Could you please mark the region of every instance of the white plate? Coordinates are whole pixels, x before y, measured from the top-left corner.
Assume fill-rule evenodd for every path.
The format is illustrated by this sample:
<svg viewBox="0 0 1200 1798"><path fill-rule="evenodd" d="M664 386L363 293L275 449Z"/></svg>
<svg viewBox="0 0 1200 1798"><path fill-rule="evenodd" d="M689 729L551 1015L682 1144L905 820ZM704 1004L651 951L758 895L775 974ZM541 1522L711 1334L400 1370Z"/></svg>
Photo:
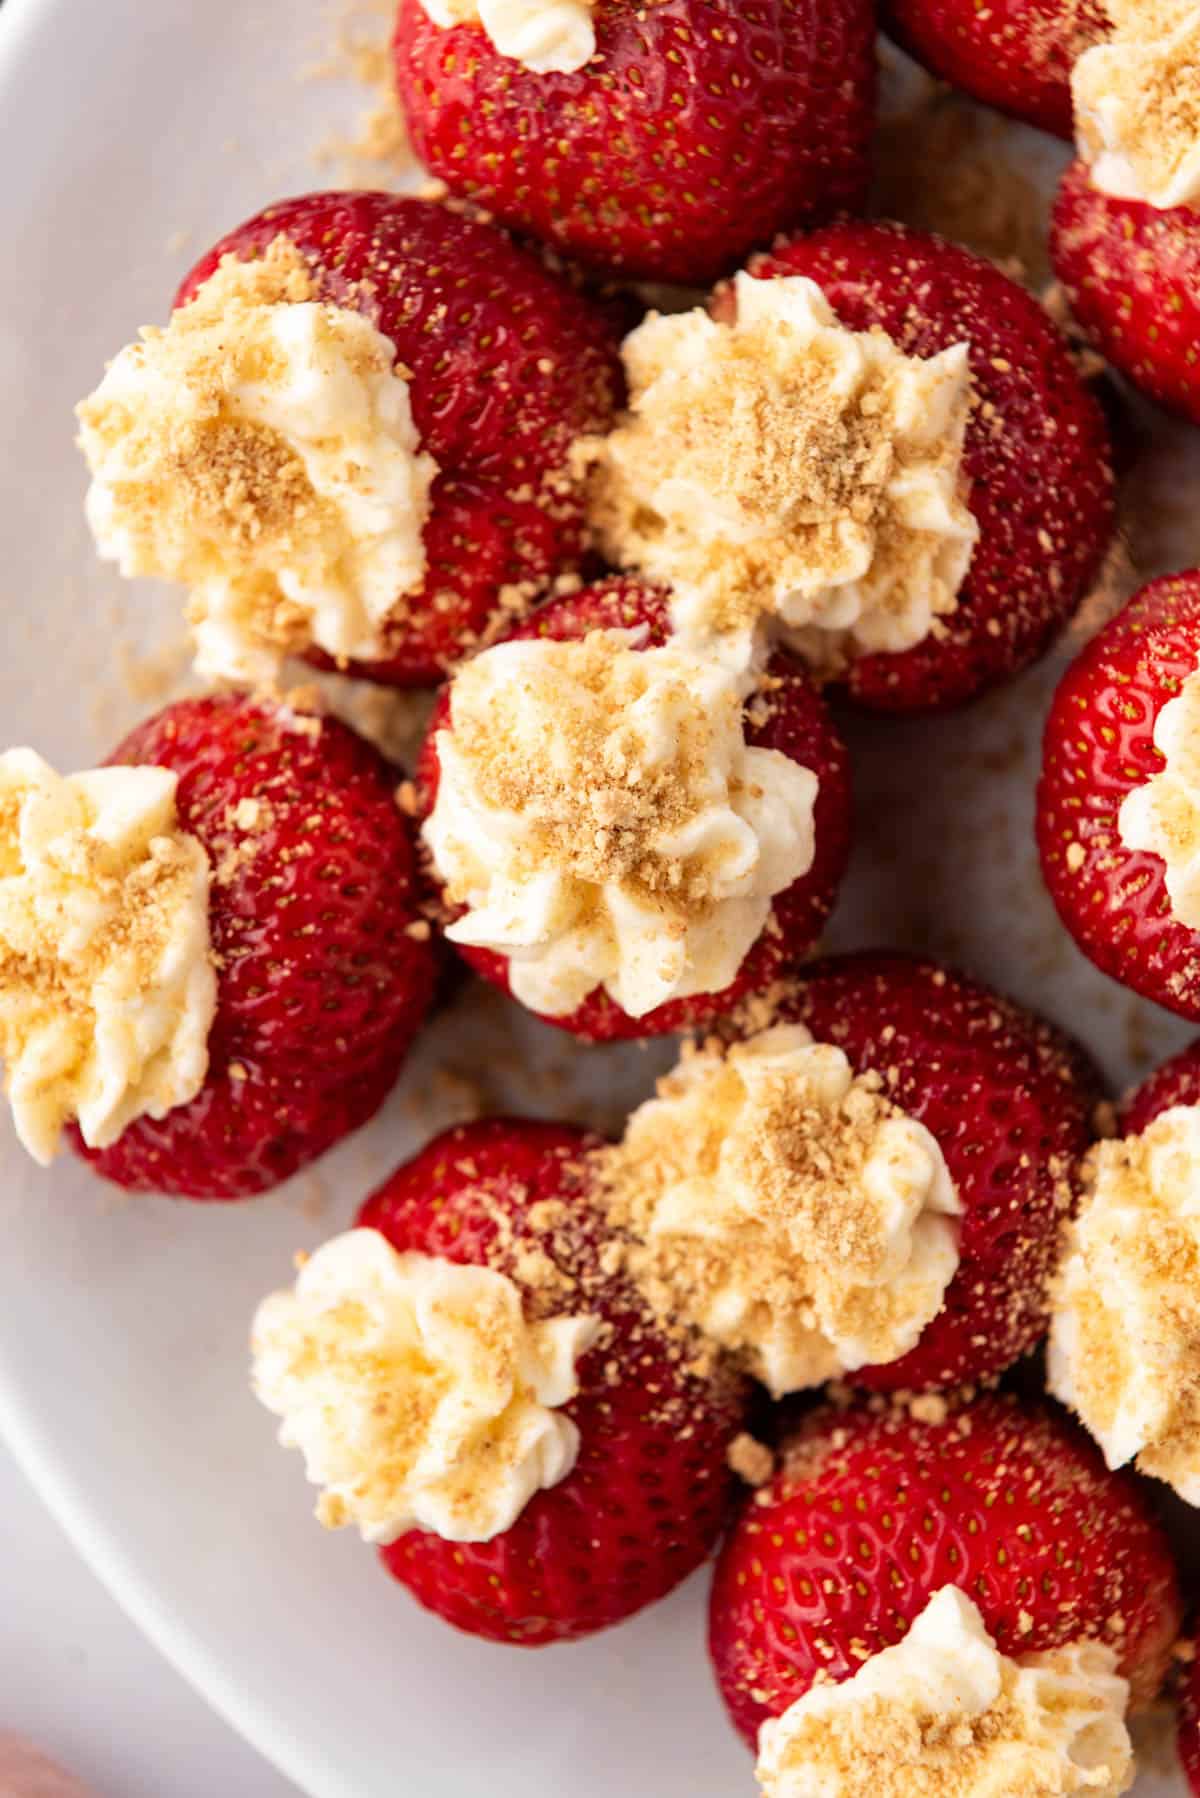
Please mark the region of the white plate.
<svg viewBox="0 0 1200 1798"><path fill-rule="evenodd" d="M84 1554L153 1639L227 1717L314 1798L524 1798L532 1789L595 1798L653 1790L657 1798L725 1798L752 1789L747 1760L725 1725L703 1657L703 1578L634 1624L586 1645L532 1656L471 1643L421 1614L356 1542L316 1530L297 1459L280 1453L244 1382L246 1321L259 1295L286 1275L290 1254L340 1226L372 1182L454 1113L456 1092L434 1072L466 1062L494 1105L601 1111L613 1117L646 1089L665 1052L583 1053L555 1033L518 1025L520 1044L542 1071L533 1089L513 1077L512 1013L470 995L433 1030L385 1117L286 1194L242 1209L118 1201L69 1158L44 1175L18 1154L3 1120L4 1252L0 1259L0 1426ZM308 156L325 120L346 122L348 95L295 83L320 20L318 0L261 0L254 6L135 0L7 0L0 13L0 530L5 625L0 694L3 742L31 741L62 765L88 765L149 702L130 692L129 657L176 640L175 609L149 588L121 589L92 561L80 517L82 472L72 445L72 405L138 323L164 317L175 280L208 240L272 198L319 183ZM1079 1030L1121 1082L1184 1040L1186 1031L1091 974L1054 923L1037 880L1029 834L1032 772L1046 672L962 718L927 726L856 725L866 838L832 940L840 947L890 939L950 953ZM1186 559L1187 506L1179 507L1176 541L1157 545L1150 562ZM1179 433L1156 453L1165 478L1178 492ZM1148 1778L1138 1792L1179 1791Z"/></svg>

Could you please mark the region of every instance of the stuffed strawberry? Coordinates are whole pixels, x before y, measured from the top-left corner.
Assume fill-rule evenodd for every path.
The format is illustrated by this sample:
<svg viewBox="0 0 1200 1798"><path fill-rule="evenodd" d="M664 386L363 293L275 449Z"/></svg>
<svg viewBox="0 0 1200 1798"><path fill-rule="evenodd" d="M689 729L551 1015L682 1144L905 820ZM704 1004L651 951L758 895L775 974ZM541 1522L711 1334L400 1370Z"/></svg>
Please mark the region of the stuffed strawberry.
<svg viewBox="0 0 1200 1798"><path fill-rule="evenodd" d="M1046 1330L1049 1282L1062 1220L1076 1202L1078 1162L1091 1141L1090 1116L1097 1094L1096 1074L1079 1050L1053 1027L979 984L927 960L895 954L837 956L814 965L775 1006L779 1024L802 1024L816 1040L840 1051L859 1080L874 1082L887 1101L935 1144L953 1195L953 1260L918 1340L905 1354L841 1369L859 1383L886 1390L946 1387L1000 1372L1034 1345Z"/></svg>
<svg viewBox="0 0 1200 1798"><path fill-rule="evenodd" d="M1200 574L1191 572L1151 582L1099 633L1065 674L1046 722L1036 828L1044 878L1062 920L1083 951L1108 975L1185 1017L1200 1018L1200 894L1194 864L1198 830L1196 748L1200 735Z"/></svg>
<svg viewBox="0 0 1200 1798"><path fill-rule="evenodd" d="M0 884L0 1049L19 1136L37 1160L50 1161L65 1125L73 1148L122 1187L199 1199L239 1199L280 1183L368 1119L389 1091L430 1000L435 966L428 924L419 916L413 847L394 796L395 774L370 746L343 725L241 697L183 700L144 722L99 770L62 777L28 748L0 756L5 878Z"/></svg>
<svg viewBox="0 0 1200 1798"><path fill-rule="evenodd" d="M688 648L672 633L664 594L637 582L616 578L554 603L460 670L434 716L421 763L424 845L453 917L447 934L471 964L546 1019L591 1042L695 1028L771 985L782 965L810 949L832 905L848 852L850 813L846 756L825 708L798 664L781 653L761 673Z"/></svg>
<svg viewBox="0 0 1200 1798"><path fill-rule="evenodd" d="M256 1392L283 1419L282 1440L304 1450L310 1477L324 1487L317 1514L329 1528L354 1523L381 1551L386 1569L426 1607L471 1634L525 1647L569 1641L616 1623L667 1593L707 1556L723 1522L731 1485L725 1456L744 1412L743 1387L686 1331L660 1325L622 1271L591 1195L596 1140L571 1127L491 1119L445 1133L399 1170L362 1208L357 1228L327 1243L302 1267L294 1290L276 1294L260 1307L253 1331Z"/></svg>
<svg viewBox="0 0 1200 1798"><path fill-rule="evenodd" d="M1200 1227L1194 1197L1200 1186L1200 1044L1194 1043L1154 1073L1122 1106L1119 1137L1098 1143L1085 1163L1083 1200L1069 1230L1054 1293L1047 1371L1050 1389L1076 1412L1100 1445L1111 1468L1130 1465L1169 1484L1186 1503L1200 1506L1200 1439L1196 1395L1200 1387Z"/></svg>
<svg viewBox="0 0 1200 1798"><path fill-rule="evenodd" d="M886 26L899 43L936 75L978 99L1065 139L1073 135L1071 76L1076 59L1112 29L1104 0L995 0L983 7L970 0L885 0Z"/></svg>
<svg viewBox="0 0 1200 1798"><path fill-rule="evenodd" d="M201 673L250 681L271 680L286 654L309 655L385 682L430 684L479 637L531 604L581 554L584 505L568 452L578 435L607 428L620 384L609 317L492 227L428 202L385 194L321 193L271 206L219 242L187 276L171 324L121 353L79 414L93 478L87 510L101 553L131 575L154 574L186 583Z"/></svg>
<svg viewBox="0 0 1200 1798"><path fill-rule="evenodd" d="M874 10L865 0L770 0L749 9L734 0L660 0L648 7L631 0L481 0L401 0L393 43L398 91L414 148L433 173L501 219L595 265L642 277L690 283L712 281L780 230L860 206L865 195L875 96Z"/></svg>
<svg viewBox="0 0 1200 1798"><path fill-rule="evenodd" d="M715 296L711 309L647 319L623 344L631 406L615 431L594 446L590 506L598 540L610 561L670 587L676 631L721 656L747 653L756 636L792 647L821 678L842 681L856 702L887 712L925 712L959 704L1034 661L1074 610L1097 573L1113 528L1113 478L1106 425L1059 332L1033 298L991 264L932 236L885 224L846 223L778 244Z"/></svg>
<svg viewBox="0 0 1200 1798"><path fill-rule="evenodd" d="M966 1403L926 1400L908 1408L870 1405L819 1410L785 1440L774 1477L746 1500L717 1564L710 1612L710 1647L721 1690L736 1728L761 1751L760 1773L768 1797L824 1789L897 1798L921 1791L1124 1791L1130 1751L1123 1725L1125 1703L1146 1704L1159 1690L1182 1614L1170 1550L1136 1482L1107 1472L1093 1445L1056 1410L993 1396ZM1109 1764L1112 1784L1049 1784L1048 1771L1085 1755L1085 1725L1098 1763ZM982 1780L997 1741L1006 1744L1008 1782ZM895 1756L876 1754L874 1786L864 1782L862 1756L871 1750L872 1722L875 1743L895 1747ZM819 1784L830 1754L843 1757L844 1784Z"/></svg>

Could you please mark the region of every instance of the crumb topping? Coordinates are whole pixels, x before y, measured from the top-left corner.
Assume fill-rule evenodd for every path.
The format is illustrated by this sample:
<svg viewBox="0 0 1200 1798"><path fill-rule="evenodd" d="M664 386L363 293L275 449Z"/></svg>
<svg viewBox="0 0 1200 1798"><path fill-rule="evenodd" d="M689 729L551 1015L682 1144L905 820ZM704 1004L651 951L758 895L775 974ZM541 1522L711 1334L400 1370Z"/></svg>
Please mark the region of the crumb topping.
<svg viewBox="0 0 1200 1798"><path fill-rule="evenodd" d="M1118 816L1119 837L1126 848L1159 856L1166 863L1165 884L1173 915L1186 929L1200 929L1200 671L1186 678L1177 697L1162 707L1154 723L1153 741L1166 763L1161 771L1126 795Z"/></svg>
<svg viewBox="0 0 1200 1798"><path fill-rule="evenodd" d="M1107 0L1115 30L1110 38L1086 51L1075 65L1072 81L1080 153L1091 166L1091 182L1103 192L1165 209L1200 205L1200 7L1195 0Z"/></svg>
<svg viewBox="0 0 1200 1798"><path fill-rule="evenodd" d="M534 73L573 73L584 67L596 52L593 12L594 0L420 0L423 9L436 24L444 28L465 23L480 23L497 52L516 61Z"/></svg>
<svg viewBox="0 0 1200 1798"><path fill-rule="evenodd" d="M252 1328L253 1382L260 1401L283 1419L280 1441L303 1452L310 1481L323 1487L316 1515L328 1529L356 1525L365 1541L386 1545L410 1529L424 1529L451 1541L487 1541L511 1528L534 1494L566 1479L579 1455L579 1431L561 1409L578 1393L577 1362L596 1343L600 1325L595 1317L559 1314L528 1323L515 1282L496 1270L396 1250L376 1231L356 1228L326 1243L301 1266L294 1289L273 1294L260 1305Z"/></svg>
<svg viewBox="0 0 1200 1798"><path fill-rule="evenodd" d="M0 1055L20 1140L40 1163L52 1160L63 1125L75 1118L89 1147L106 1148L138 1116L160 1117L196 1095L207 1072L209 1031L217 1002L208 926L209 866L202 844L176 826L176 776L159 767L116 767L61 777L29 748L0 755Z"/></svg>
<svg viewBox="0 0 1200 1798"><path fill-rule="evenodd" d="M956 1587L946 1586L935 1595L899 1645L871 1656L851 1679L840 1684L820 1683L761 1731L757 1775L765 1798L815 1798L816 1793L848 1798L1117 1798L1133 1784L1133 1755L1123 1717L1129 1693L1110 1648L1089 1642L1014 1660L997 1652L975 1604Z"/></svg>
<svg viewBox="0 0 1200 1798"><path fill-rule="evenodd" d="M436 464L420 450L407 385L390 342L358 311L317 302L307 267L294 247L280 237L257 262L228 257L165 329L148 328L112 362L98 390L78 408L82 446L92 472L87 512L100 552L129 576L148 575L181 582L189 588L199 671L209 676L269 682L283 656L317 646L336 658L378 657L384 625L402 596L418 587L426 570L423 536Z"/></svg>
<svg viewBox="0 0 1200 1798"><path fill-rule="evenodd" d="M601 986L632 1016L640 1016L669 999L725 988L768 921L771 897L807 872L813 860L816 776L779 752L747 746L743 720L745 681L714 661L675 644L643 650L636 632L596 631L576 641L520 640L494 646L460 669L452 682L450 726L438 732L439 787L423 836L452 903L467 910L447 931L451 939L508 955L512 990L523 1003L548 1015L565 1015Z"/></svg>
<svg viewBox="0 0 1200 1798"><path fill-rule="evenodd" d="M844 1053L794 1025L775 1027L723 1054L716 1047L686 1055L652 1100L633 1113L622 1142L602 1158L602 1198L610 1223L619 1232L625 1266L657 1315L683 1318L744 1362L778 1396L908 1352L939 1309L957 1264L957 1196L935 1138L888 1100L876 1075L855 1076Z"/></svg>
<svg viewBox="0 0 1200 1798"><path fill-rule="evenodd" d="M1065 1255L1054 1295L1049 1370L1051 1389L1078 1413L1114 1468L1135 1459L1139 1469L1172 1485L1188 1503L1200 1504L1200 1107L1178 1106L1163 1112L1139 1135L1097 1144L1085 1165L1085 1194L1078 1217L1069 1228Z"/></svg>
<svg viewBox="0 0 1200 1798"><path fill-rule="evenodd" d="M608 438L579 447L591 464L592 522L605 553L621 567L641 570L674 589L676 629L695 637L752 635L763 620L776 619L793 645L819 668L835 669L857 653L904 649L922 640L955 605L979 532L963 493L962 457L971 388L966 344L927 360L906 356L881 330L858 335L840 326L817 284L802 277L759 280L741 273L733 284L737 316L721 323L703 311L652 317L627 338L623 352L630 388L630 411Z"/></svg>

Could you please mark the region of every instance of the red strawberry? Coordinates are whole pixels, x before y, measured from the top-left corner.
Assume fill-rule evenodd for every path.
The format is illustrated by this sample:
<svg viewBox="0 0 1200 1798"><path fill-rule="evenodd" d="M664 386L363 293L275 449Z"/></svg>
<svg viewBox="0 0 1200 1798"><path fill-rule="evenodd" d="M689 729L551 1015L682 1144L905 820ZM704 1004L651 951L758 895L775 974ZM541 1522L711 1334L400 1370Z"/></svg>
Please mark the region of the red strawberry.
<svg viewBox="0 0 1200 1798"><path fill-rule="evenodd" d="M1070 78L1075 59L1112 29L1103 0L993 0L984 7L971 0L885 0L885 23L895 39L933 73L976 98L1067 140L1074 134Z"/></svg>
<svg viewBox="0 0 1200 1798"><path fill-rule="evenodd" d="M887 1391L952 1385L998 1373L1035 1344L1047 1329L1046 1285L1053 1267L1061 1218L1075 1197L1075 1166L1091 1142L1090 1115L1097 1093L1096 1076L1079 1049L1050 1025L973 981L926 961L894 953L839 956L816 964L777 1007L778 1019L802 1022L816 1038L841 1047L857 1072L877 1071L891 1100L930 1131L938 1142L963 1207L959 1265L940 1312L914 1349L895 1362L857 1373L854 1381Z"/></svg>
<svg viewBox="0 0 1200 1798"><path fill-rule="evenodd" d="M1125 798L1163 769L1164 758L1152 741L1157 716L1200 662L1200 574L1194 572L1150 582L1089 644L1061 681L1046 723L1036 829L1044 879L1064 924L1087 955L1108 975L1185 1017L1200 1017L1200 966L1196 933L1175 918L1166 885L1166 863L1156 854L1125 847L1117 817Z"/></svg>
<svg viewBox="0 0 1200 1798"><path fill-rule="evenodd" d="M875 95L874 8L864 0L765 0L750 8L735 0L594 0L596 53L577 73L539 74L500 54L476 23L445 30L432 22L420 0L401 0L394 43L397 82L414 147L431 171L505 221L594 264L644 277L693 283L710 282L779 230L860 206L865 195Z"/></svg>
<svg viewBox="0 0 1200 1798"><path fill-rule="evenodd" d="M428 202L383 193L315 193L268 208L223 238L188 274L175 303L185 304L226 254L251 260L283 235L306 259L320 299L364 312L396 346L397 360L409 372L411 405L422 446L440 466L424 540L428 567L424 587L398 605L386 656L352 671L394 684L431 684L493 624L515 597L529 600L580 558L583 532L582 493L567 471L568 450L577 436L608 427L622 382L609 317L492 227Z"/></svg>
<svg viewBox="0 0 1200 1798"><path fill-rule="evenodd" d="M782 752L814 773L819 782L814 814L816 851L811 871L775 898L772 921L745 958L734 984L718 995L700 995L667 1003L636 1019L627 1015L603 989L596 989L573 1014L545 1019L587 1041L602 1042L698 1029L752 995L767 990L785 964L804 954L814 943L831 909L848 858L851 820L847 755L824 705L797 662L780 653L767 669L771 683L769 711L761 722L747 721L746 742ZM543 608L511 635L518 637L581 638L591 630L647 628L646 648L660 645L670 637L666 598L660 590L617 576ZM419 764L423 810L431 812L438 792L437 731L446 725L451 703L446 693L434 713ZM508 990L507 958L490 951L463 946L459 953L486 978Z"/></svg>
<svg viewBox="0 0 1200 1798"><path fill-rule="evenodd" d="M381 1552L385 1566L424 1606L469 1633L526 1647L569 1641L616 1623L669 1592L708 1555L723 1523L730 1490L725 1454L743 1413L743 1389L726 1375L691 1371L686 1338L669 1338L623 1281L602 1271L603 1228L588 1200L588 1152L599 1144L571 1126L488 1119L444 1133L402 1168L363 1206L358 1222L381 1231L396 1249L491 1266L522 1284L531 1315L562 1310L561 1287L530 1287L521 1274L530 1257L549 1258L566 1278L571 1308L599 1315L611 1330L579 1364L581 1392L566 1410L580 1430L580 1457L567 1479L532 1498L512 1527L488 1543L454 1543L414 1530Z"/></svg>
<svg viewBox="0 0 1200 1798"><path fill-rule="evenodd" d="M1178 1752L1190 1790L1194 1795L1200 1795L1200 1658L1194 1657L1184 1674L1180 1702L1178 1734Z"/></svg>
<svg viewBox="0 0 1200 1798"><path fill-rule="evenodd" d="M1112 198L1093 187L1082 161L1069 167L1060 184L1052 221L1051 249L1056 271L1066 291L1078 323L1109 362L1150 395L1185 417L1200 423L1200 370L1195 349L1200 332L1200 214L1187 206L1163 210L1138 202Z"/></svg>
<svg viewBox="0 0 1200 1798"><path fill-rule="evenodd" d="M895 712L927 711L958 704L1035 661L1084 597L1107 549L1114 523L1111 454L1103 413L1079 377L1065 340L1034 298L990 263L935 237L893 225L846 223L777 246L749 266L756 277L805 276L817 282L842 323L855 332L882 328L906 354L928 357L967 341L976 402L967 433L963 467L971 483L970 504L981 532L955 611L910 651L858 658L848 676L849 693L864 706Z"/></svg>
<svg viewBox="0 0 1200 1798"><path fill-rule="evenodd" d="M240 1199L277 1185L367 1120L389 1092L431 997L436 960L418 911L415 858L404 818L394 800L395 774L370 745L336 720L297 719L266 703L233 696L183 700L142 723L114 752L111 762L166 767L178 774L178 827L200 839L213 865L208 921L218 969L217 1008L209 1039L210 1068L200 1093L158 1121L145 1115L128 1126L111 1148L90 1151L72 1130L73 1145L102 1175L129 1189L203 1199ZM253 800L259 811L253 826L238 823L239 804Z"/></svg>
<svg viewBox="0 0 1200 1798"><path fill-rule="evenodd" d="M718 1561L711 1600L710 1647L720 1686L734 1724L752 1745L762 1722L788 1709L820 1676L839 1683L853 1676L866 1656L899 1642L939 1588L954 1584L976 1603L999 1652L1016 1657L1095 1637L1114 1647L1137 1704L1150 1701L1162 1682L1181 1615L1170 1548L1132 1477L1108 1473L1095 1446L1056 1409L989 1395L922 1422L900 1406L860 1405L844 1411L828 1407L811 1416L785 1446L776 1476L746 1502Z"/></svg>
<svg viewBox="0 0 1200 1798"><path fill-rule="evenodd" d="M1120 1112L1120 1135L1128 1136L1140 1135L1159 1114L1175 1106L1200 1106L1200 1041L1194 1041L1155 1070L1123 1100Z"/></svg>

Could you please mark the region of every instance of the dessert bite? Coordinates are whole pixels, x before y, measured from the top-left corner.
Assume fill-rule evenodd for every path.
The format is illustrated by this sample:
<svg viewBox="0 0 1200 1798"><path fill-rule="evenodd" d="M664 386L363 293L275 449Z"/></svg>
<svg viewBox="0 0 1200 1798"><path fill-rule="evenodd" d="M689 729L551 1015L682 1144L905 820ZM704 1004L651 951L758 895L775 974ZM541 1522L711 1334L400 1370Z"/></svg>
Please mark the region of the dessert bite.
<svg viewBox="0 0 1200 1798"><path fill-rule="evenodd" d="M1067 140L1073 136L1072 73L1078 58L1110 32L1114 0L995 0L983 7L970 0L885 0L885 26L897 42L939 78L990 105Z"/></svg>
<svg viewBox="0 0 1200 1798"><path fill-rule="evenodd" d="M396 81L413 148L432 173L503 221L589 263L639 277L686 283L710 282L780 231L860 207L866 192L875 102L875 16L869 0L825 0L820 8L767 0L750 14L735 0L675 0L650 7L614 0L400 0L394 42Z"/></svg>
<svg viewBox="0 0 1200 1798"><path fill-rule="evenodd" d="M843 1326L855 1352L823 1365L817 1379L840 1376L888 1392L950 1387L999 1373L1036 1344L1045 1333L1061 1224L1077 1202L1079 1162L1091 1143L1090 1116L1099 1091L1096 1074L1078 1048L1052 1026L974 981L925 959L876 952L835 957L816 964L776 1000L774 1014L780 1027L802 1026L853 1085L827 1115L843 1121L822 1131L808 1101L809 1125L793 1101L784 1108L778 1140L755 1123L754 1163L767 1165L772 1189L807 1135L813 1168L832 1174L835 1188L855 1166L884 1227L877 1234L844 1227L851 1208L844 1198L814 1221L822 1234L818 1259L824 1278L845 1282L862 1256L859 1290L843 1291ZM866 1136L875 1153L862 1160L862 1117L903 1119L898 1148L878 1159L881 1137ZM675 1154L688 1156L701 1127L694 1117ZM904 1316L903 1284L911 1284L919 1309ZM899 1254L907 1245L910 1270L898 1288Z"/></svg>
<svg viewBox="0 0 1200 1798"><path fill-rule="evenodd" d="M302 1266L294 1289L273 1295L259 1308L253 1328L254 1384L259 1398L283 1419L281 1440L304 1451L310 1478L324 1488L316 1514L327 1527L354 1526L380 1549L385 1568L427 1608L468 1633L526 1648L573 1640L616 1623L664 1595L705 1560L724 1521L732 1483L726 1455L742 1424L746 1391L738 1377L686 1328L657 1321L623 1270L591 1197L596 1139L570 1126L489 1119L447 1132L399 1169L364 1206L354 1229L328 1243Z"/></svg>
<svg viewBox="0 0 1200 1798"><path fill-rule="evenodd" d="M471 965L545 1019L591 1042L645 1036L702 1026L771 984L782 966L810 950L834 901L849 849L850 807L846 754L825 708L799 664L783 653L762 664L710 655L672 631L666 595L638 581L614 578L555 602L457 672L434 715L419 767L423 846L450 913L445 935Z"/></svg>
<svg viewBox="0 0 1200 1798"><path fill-rule="evenodd" d="M1151 582L1096 636L1064 674L1047 719L1037 809L1037 833L1043 876L1060 916L1082 950L1109 976L1184 1017L1200 1018L1200 882L1196 866L1200 831L1200 574L1192 571Z"/></svg>
<svg viewBox="0 0 1200 1798"><path fill-rule="evenodd" d="M718 1559L711 1598L710 1648L719 1685L734 1725L758 1754L766 1798L830 1789L855 1798L909 1798L915 1793L1125 1791L1131 1764L1124 1709L1149 1704L1163 1683L1182 1613L1170 1548L1136 1481L1108 1471L1092 1443L1055 1408L989 1397L821 1408L784 1440L773 1476L745 1500ZM1108 1782L1068 1782L1069 1771L1104 1766Z"/></svg>
<svg viewBox="0 0 1200 1798"><path fill-rule="evenodd" d="M1188 1504L1200 1505L1200 1045L1194 1043L1153 1074L1123 1106L1118 1138L1097 1143L1085 1163L1083 1200L1068 1233L1062 1265L1055 1285L1047 1371L1050 1390L1074 1411L1100 1446L1110 1467L1134 1465L1144 1474L1163 1480Z"/></svg>
<svg viewBox="0 0 1200 1798"><path fill-rule="evenodd" d="M154 575L186 585L199 671L206 676L269 684L287 656L306 656L385 683L431 685L468 649L530 607L583 554L583 485L569 454L579 434L607 429L621 388L609 317L492 226L419 199L372 193L318 193L270 207L222 239L186 277L169 326L147 329L111 363L101 385L80 407L81 444L93 475L86 507L100 553L131 576Z"/></svg>
<svg viewBox="0 0 1200 1798"><path fill-rule="evenodd" d="M1200 421L1200 380L1194 347L1200 328L1200 11L1195 0L1106 0L1113 25L1111 35L1081 56L1072 74L1079 159L1063 176L1053 215L1051 247L1056 272L1080 326L1109 362L1154 398L1193 421Z"/></svg>
<svg viewBox="0 0 1200 1798"><path fill-rule="evenodd" d="M126 1188L196 1199L243 1199L275 1186L367 1120L388 1092L428 1006L436 969L429 924L420 915L413 844L395 798L396 775L367 743L339 722L296 714L265 701L226 697L182 701L142 723L101 769L62 777L29 748L0 755L0 1056L19 1138L35 1159L48 1164L63 1137L105 1177Z"/></svg>
<svg viewBox="0 0 1200 1798"><path fill-rule="evenodd" d="M631 400L615 430L582 451L592 462L589 508L599 543L610 562L670 587L675 630L710 653L744 654L758 636L787 646L862 705L891 712L927 712L961 703L1034 661L1071 614L1097 572L1113 529L1113 478L1106 425L1059 332L1033 298L991 264L931 236L891 225L844 223L777 245L715 294L710 310L647 319L622 346Z"/></svg>

